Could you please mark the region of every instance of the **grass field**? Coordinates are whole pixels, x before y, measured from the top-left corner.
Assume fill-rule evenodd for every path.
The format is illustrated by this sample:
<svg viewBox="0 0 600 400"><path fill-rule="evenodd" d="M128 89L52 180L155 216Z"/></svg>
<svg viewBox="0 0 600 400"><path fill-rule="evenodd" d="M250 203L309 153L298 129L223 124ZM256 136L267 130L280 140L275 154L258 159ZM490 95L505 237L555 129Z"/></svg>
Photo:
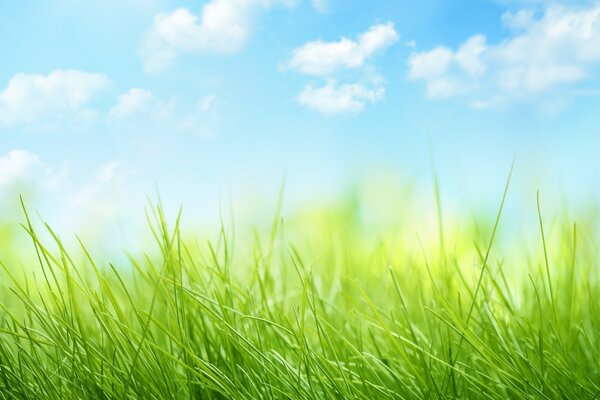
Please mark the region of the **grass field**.
<svg viewBox="0 0 600 400"><path fill-rule="evenodd" d="M240 238L227 222L210 240L184 234L178 218L166 218L160 206L149 209L149 223L156 243L147 249L130 249L129 262L116 264L95 261L83 244L70 248L23 208L22 234L31 237L30 256L21 258L10 245L2 245L2 283L0 321L0 398L11 399L139 398L144 399L278 399L353 398L370 399L471 398L594 399L600 395L600 290L598 283L597 222L593 216L577 221L540 212L535 236L498 247L502 232L502 204L498 198L498 213L488 221L465 221L462 231L451 222L439 224L433 238L417 236L415 224L396 222L388 229L372 230L355 206L343 205L286 217L277 210L271 227Z"/></svg>

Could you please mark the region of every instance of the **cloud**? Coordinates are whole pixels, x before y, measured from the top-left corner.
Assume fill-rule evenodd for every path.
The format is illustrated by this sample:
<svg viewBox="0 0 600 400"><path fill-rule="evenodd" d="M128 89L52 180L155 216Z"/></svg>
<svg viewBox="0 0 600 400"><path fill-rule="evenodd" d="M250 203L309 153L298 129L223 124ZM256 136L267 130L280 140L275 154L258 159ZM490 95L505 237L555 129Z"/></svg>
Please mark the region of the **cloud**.
<svg viewBox="0 0 600 400"><path fill-rule="evenodd" d="M85 119L93 115L94 111L86 107L94 95L110 86L111 82L107 77L101 74L90 73L74 70L56 70L47 75L19 73L13 76L10 80L7 87L0 93L0 124L30 123L56 121L65 118Z"/></svg>
<svg viewBox="0 0 600 400"><path fill-rule="evenodd" d="M368 105L383 99L385 91L383 84L383 79L377 72L370 62L375 55L381 52L399 40L399 36L392 23L374 25L354 40L344 37L337 41L328 42L321 40L311 41L294 50L291 56L284 64L286 68L294 70L302 74L322 78L321 84L310 83L306 85L296 99L300 105L327 115L331 115L362 111ZM346 82L339 81L342 73Z"/></svg>
<svg viewBox="0 0 600 400"><path fill-rule="evenodd" d="M3 189L25 188L29 190L44 190L54 188L63 182L67 175L68 171L66 164L59 168L54 168L45 163L38 155L26 150L18 149L14 149L0 157L0 188ZM8 191L4 190L5 195Z"/></svg>
<svg viewBox="0 0 600 400"><path fill-rule="evenodd" d="M135 170L129 167L119 160L113 160L100 165L97 170L95 178L85 185L77 189L71 198L72 205L77 208L89 217L104 217L102 218L115 217L118 213L119 209L126 197L126 184L127 180L136 174Z"/></svg>
<svg viewBox="0 0 600 400"><path fill-rule="evenodd" d="M416 53L412 55L409 61L410 67L410 78L426 80L427 93L429 97L443 98L450 97L467 91L469 85L469 81L462 81L450 72L451 67L456 67L464 74L476 78L486 72L486 66L481 57L486 50L485 38L481 35L476 35L468 39L456 52L444 47L439 47L427 52Z"/></svg>
<svg viewBox="0 0 600 400"><path fill-rule="evenodd" d="M156 72L163 69L172 63L179 53L186 52L196 52L229 54L238 52L247 41L251 33L256 15L260 10L264 10L278 4L291 5L293 0L211 0L203 6L199 16L184 8L179 8L169 14L158 14L154 19L153 25L145 36L141 48L141 53L144 69L148 72Z"/></svg>
<svg viewBox="0 0 600 400"><path fill-rule="evenodd" d="M213 94L209 94L200 99L197 106L198 111L203 112L207 112L214 108L216 99L216 96Z"/></svg>
<svg viewBox="0 0 600 400"><path fill-rule="evenodd" d="M117 104L110 110L109 115L115 118L124 118L139 115L149 115L147 114L163 115L166 111L167 106L161 101L151 92L147 90L139 88L132 88L125 93L119 96L117 100Z"/></svg>
<svg viewBox="0 0 600 400"><path fill-rule="evenodd" d="M131 88L117 96L110 94L106 99L115 101L111 109L99 105L96 109L92 103L101 91L113 86L111 80L104 75L71 70L57 70L45 75L20 73L11 78L6 88L0 92L0 128L21 124L26 124L28 128L47 130L67 129L80 123L92 120L99 126L117 129L121 131L134 130L174 131L184 133L191 133L202 136L214 136L217 129L217 117L215 105L215 94L203 96L198 103L187 106L174 98L167 100L159 98L152 92L143 88Z"/></svg>
<svg viewBox="0 0 600 400"><path fill-rule="evenodd" d="M336 114L362 111L367 103L373 103L383 98L385 88L381 87L369 88L361 84L356 83L352 84L339 84L334 81L329 81L323 86L317 87L310 85L306 86L298 96L297 100L300 104L324 114Z"/></svg>
<svg viewBox="0 0 600 400"><path fill-rule="evenodd" d="M130 187L135 184L131 178L136 176L136 171L130 166L119 160L113 160L100 164L90 172L85 165L77 165L77 170L69 169L69 161L64 161L61 166L52 166L35 153L22 149L15 149L0 155L0 204L10 204L18 199L17 194L21 194L28 206L46 210L45 214L53 215L58 219L52 224L70 231L77 228L77 232L93 234L110 218L126 218L135 208L131 202L135 194Z"/></svg>
<svg viewBox="0 0 600 400"><path fill-rule="evenodd" d="M502 107L513 101L541 103L548 100L554 102L553 97L563 97L582 89L576 86L591 78L595 68L600 67L600 2L592 6L575 8L558 5L547 6L541 13L527 9L512 13L504 13L502 21L510 36L499 43L488 44L484 35L473 35L455 50L441 45L428 51L414 53L409 60L409 78L424 82L429 98L465 97L475 108L489 108Z"/></svg>
<svg viewBox="0 0 600 400"><path fill-rule="evenodd" d="M108 183L117 180L123 180L126 174L122 174L123 165L120 161L112 160L102 165L98 170L96 179L100 183Z"/></svg>
<svg viewBox="0 0 600 400"><path fill-rule="evenodd" d="M164 101L148 90L140 88L133 88L118 96L116 103L108 113L109 121L113 127L123 130L133 129L136 131L153 132L162 134L167 131L188 134L208 138L216 136L218 121L218 110L219 106L216 95L211 93L202 97L192 105L185 104L178 102L174 98L169 101Z"/></svg>
<svg viewBox="0 0 600 400"><path fill-rule="evenodd" d="M46 167L36 155L24 150L12 150L5 155L0 157L0 187L10 186L14 184L31 178L34 170L46 170Z"/></svg>
<svg viewBox="0 0 600 400"><path fill-rule="evenodd" d="M345 37L336 42L327 42L320 40L309 42L293 51L291 58L287 63L288 67L308 75L328 76L341 69L355 69L364 66L368 59L378 52L383 50L399 40L399 36L392 23L373 25L369 30L359 36L358 40L354 41Z"/></svg>
<svg viewBox="0 0 600 400"><path fill-rule="evenodd" d="M207 139L216 136L217 127L220 115L219 110L219 106L217 98L214 94L208 94L203 97L197 102L196 107L177 124L177 128L182 131L190 133L196 136L202 137Z"/></svg>

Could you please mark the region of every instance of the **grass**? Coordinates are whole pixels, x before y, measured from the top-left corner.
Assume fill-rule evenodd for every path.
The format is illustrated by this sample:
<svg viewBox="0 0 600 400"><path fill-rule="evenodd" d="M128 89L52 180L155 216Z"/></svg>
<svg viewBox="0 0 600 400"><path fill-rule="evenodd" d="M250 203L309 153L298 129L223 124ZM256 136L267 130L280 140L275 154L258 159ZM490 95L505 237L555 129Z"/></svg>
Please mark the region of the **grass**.
<svg viewBox="0 0 600 400"><path fill-rule="evenodd" d="M538 200L538 234L531 238L532 248L521 240L503 255L496 250L502 224L502 204L488 229L473 229L453 234L447 222L435 240L415 239L414 226L399 225L378 234L366 228L355 203L287 220L278 211L268 232L255 231L254 238L236 238L234 229L222 228L214 240L202 241L183 235L179 216L170 227L160 205L149 211L149 225L155 240L154 248L139 256L130 255L128 264L97 263L83 244L69 250L49 226L36 227L24 206L23 229L32 241L36 264L18 263L12 247L1 250L14 261L3 263L0 321L0 397L4 399L123 398L158 399L283 399L347 398L370 399L473 398L592 399L600 397L600 319L597 242L594 218L585 218L577 225L565 219L545 220ZM442 215L438 197L437 217L440 228ZM42 241L40 230L51 238Z"/></svg>

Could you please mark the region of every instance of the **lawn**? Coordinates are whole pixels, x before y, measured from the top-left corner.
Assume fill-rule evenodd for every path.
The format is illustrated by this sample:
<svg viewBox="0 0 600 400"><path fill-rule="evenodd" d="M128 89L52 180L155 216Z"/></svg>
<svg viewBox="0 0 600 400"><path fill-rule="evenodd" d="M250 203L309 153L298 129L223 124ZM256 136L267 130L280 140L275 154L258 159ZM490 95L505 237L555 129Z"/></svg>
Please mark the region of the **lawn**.
<svg viewBox="0 0 600 400"><path fill-rule="evenodd" d="M0 397L8 399L120 398L161 399L281 399L350 398L373 399L469 398L594 399L600 392L600 321L596 221L591 217L577 221L538 212L536 233L526 240L513 240L511 245L497 246L503 235L502 211L507 191L498 200L497 213L488 220L465 221L462 230L443 219L438 201L436 235L421 237L414 223L393 222L387 229L372 229L354 202L287 216L276 209L269 229L254 229L251 235L235 235L241 228L225 223L210 239L184 233L180 218L167 218L161 205L148 208L148 224L155 241L145 249L126 249L127 262L97 262L84 243L69 247L23 205L21 235L29 237L31 257L20 257L9 244L2 247L2 283L0 321Z"/></svg>

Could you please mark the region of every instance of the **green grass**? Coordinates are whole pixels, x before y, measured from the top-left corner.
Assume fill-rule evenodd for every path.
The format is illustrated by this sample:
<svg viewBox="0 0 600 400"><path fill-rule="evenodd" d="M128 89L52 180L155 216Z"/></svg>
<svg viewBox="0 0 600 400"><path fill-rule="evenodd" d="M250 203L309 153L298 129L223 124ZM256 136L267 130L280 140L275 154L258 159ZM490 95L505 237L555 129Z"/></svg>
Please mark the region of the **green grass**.
<svg viewBox="0 0 600 400"><path fill-rule="evenodd" d="M273 225L266 231L257 228L252 236L235 236L236 230L224 226L211 241L183 235L179 217L169 224L160 206L149 210L149 224L156 243L144 253L119 264L96 263L83 244L68 249L48 226L37 227L24 207L22 232L31 239L35 263L17 253L11 242L2 247L2 284L0 319L0 399L140 398L216 399L415 398L470 398L595 399L600 395L600 314L596 222L593 217L582 218L578 225L566 218L545 219L540 207L537 235L499 247L502 225L502 206L487 225L480 218L461 231L448 219L441 230L442 213L438 197L437 231L433 238L417 236L416 216L378 231L369 227L355 202L286 218L277 211Z"/></svg>

